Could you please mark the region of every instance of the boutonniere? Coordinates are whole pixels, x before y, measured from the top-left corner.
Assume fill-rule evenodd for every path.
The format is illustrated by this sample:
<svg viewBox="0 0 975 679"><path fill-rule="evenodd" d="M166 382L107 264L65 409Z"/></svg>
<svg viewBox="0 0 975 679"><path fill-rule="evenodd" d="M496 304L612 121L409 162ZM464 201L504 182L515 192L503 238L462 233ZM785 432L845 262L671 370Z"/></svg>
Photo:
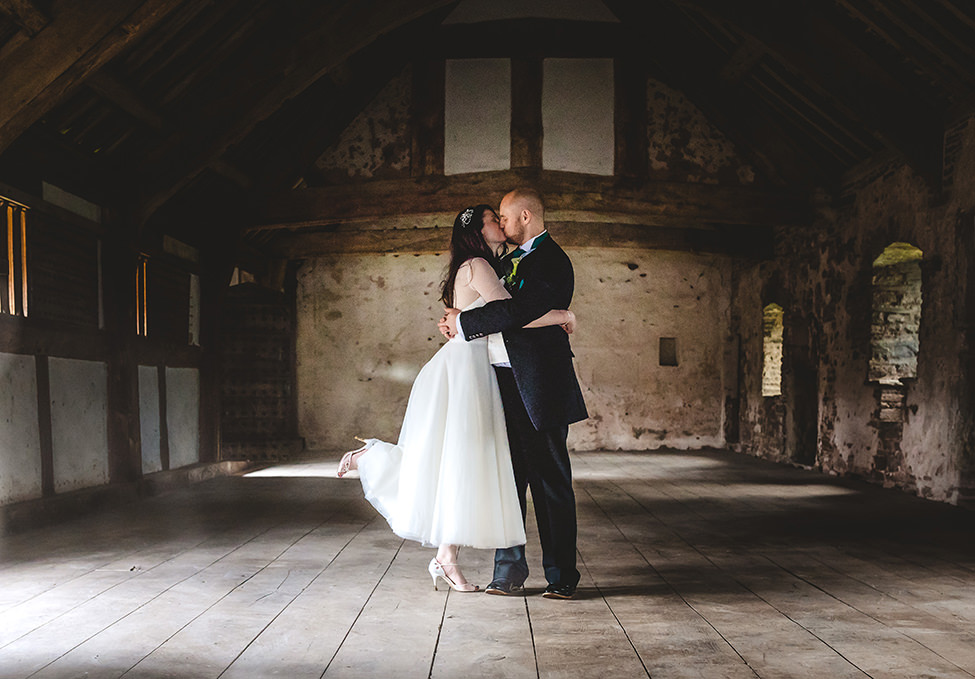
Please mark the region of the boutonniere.
<svg viewBox="0 0 975 679"><path fill-rule="evenodd" d="M505 277L505 283L508 288L512 287L517 279L517 273L518 267L524 255L523 255L510 259L512 266L511 270Z"/></svg>

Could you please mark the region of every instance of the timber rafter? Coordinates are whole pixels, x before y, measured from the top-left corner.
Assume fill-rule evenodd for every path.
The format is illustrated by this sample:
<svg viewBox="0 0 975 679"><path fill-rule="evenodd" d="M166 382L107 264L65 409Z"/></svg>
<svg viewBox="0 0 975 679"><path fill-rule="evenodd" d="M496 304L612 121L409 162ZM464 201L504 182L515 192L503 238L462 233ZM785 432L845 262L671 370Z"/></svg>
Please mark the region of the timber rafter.
<svg viewBox="0 0 975 679"><path fill-rule="evenodd" d="M590 245L610 243L615 235L601 232L602 227L622 228L657 227L672 229L724 230L729 235L742 228L768 228L778 225L809 224L810 216L807 200L799 196L749 187L646 181L619 186L613 178L553 171L513 170L450 176L431 176L320 188L303 189L263 199L250 233L289 232L346 233L333 239L349 238L352 230L359 232L367 249L394 231L417 231L416 238L433 238L442 250L442 238L434 233L436 227L450 227L458 210L465 205L484 202L497 204L507 190L528 184L540 190L546 201L546 222L589 224ZM293 247L288 254L298 256L298 250Z"/></svg>
<svg viewBox="0 0 975 679"><path fill-rule="evenodd" d="M677 5L727 23L746 35L749 43L760 46L768 54L805 80L815 93L831 104L835 110L867 130L883 145L901 155L920 175L934 185L940 175L939 140L943 132L944 112L934 104L918 97L857 43L815 10L797 11L796 7L781 8L778 12L743 11L740 5L731 6L717 0L671 0ZM833 120L838 127L844 126L841 121Z"/></svg>
<svg viewBox="0 0 975 679"><path fill-rule="evenodd" d="M297 96L329 71L386 33L407 22L453 2L455 0L423 0L405 5L395 0L380 0L367 4L349 1L326 5L308 17L294 37L282 63L282 51L277 44L263 46L269 52L267 62L272 70L243 81L245 87L222 112L227 120L211 120L186 139L171 146L159 164L160 169L150 180L139 218L144 222L164 203L234 144L240 142L262 121L269 117L289 100ZM252 90L254 80L270 85L259 93Z"/></svg>
<svg viewBox="0 0 975 679"><path fill-rule="evenodd" d="M5 56L0 65L0 146L0 153L49 110L131 43L155 25L180 4L182 0L91 0L87 2L61 3L62 11L53 17L49 27Z"/></svg>
<svg viewBox="0 0 975 679"><path fill-rule="evenodd" d="M726 66L732 70L741 60L737 54L721 61L714 47L701 39L693 40L681 6L669 0L648 0L639 4L615 0L606 0L606 4L623 22L628 31L627 40L634 45L634 55L648 63L648 73L683 93L724 134L732 141L740 152L774 183L807 186L827 184L830 172L800 146L789 132L775 119L756 110L753 96L743 88L734 86L735 80L722 78L722 71Z"/></svg>
<svg viewBox="0 0 975 679"><path fill-rule="evenodd" d="M32 37L45 28L50 22L50 18L31 0L0 0L0 11L7 14Z"/></svg>

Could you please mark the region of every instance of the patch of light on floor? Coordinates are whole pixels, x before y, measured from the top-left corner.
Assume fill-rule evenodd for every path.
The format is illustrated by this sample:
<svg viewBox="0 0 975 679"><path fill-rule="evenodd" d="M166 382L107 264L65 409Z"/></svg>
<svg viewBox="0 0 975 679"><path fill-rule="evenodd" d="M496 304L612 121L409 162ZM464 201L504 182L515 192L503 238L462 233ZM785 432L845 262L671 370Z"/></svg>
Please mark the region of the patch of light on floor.
<svg viewBox="0 0 975 679"><path fill-rule="evenodd" d="M316 477L335 478L339 461L319 461L308 463L297 463L277 465L247 473L242 476L250 478L272 478L291 477L296 478L309 477ZM358 478L358 472L353 471L344 478Z"/></svg>

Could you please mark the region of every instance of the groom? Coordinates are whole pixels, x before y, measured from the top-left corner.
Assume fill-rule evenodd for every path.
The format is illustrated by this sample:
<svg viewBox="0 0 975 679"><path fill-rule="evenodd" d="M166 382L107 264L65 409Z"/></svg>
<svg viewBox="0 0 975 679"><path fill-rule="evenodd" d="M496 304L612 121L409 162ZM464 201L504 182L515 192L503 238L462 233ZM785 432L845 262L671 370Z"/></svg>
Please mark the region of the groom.
<svg viewBox="0 0 975 679"><path fill-rule="evenodd" d="M545 229L543 204L536 190L518 188L505 196L500 205L501 226L509 243L520 246L504 258L505 286L513 297L463 312L449 308L439 325L446 336L461 333L467 341L489 335L489 352L496 371L503 403L515 479L524 520L526 513L526 487L531 488L548 586L543 597L568 600L574 596L580 576L576 566L576 512L566 440L569 424L588 418L580 387L575 376L567 333L558 326L529 329L522 327L553 309L569 309L575 280L570 260ZM493 580L486 589L486 593L506 595L521 591L528 574L524 545L496 550ZM492 334L501 332L504 340Z"/></svg>

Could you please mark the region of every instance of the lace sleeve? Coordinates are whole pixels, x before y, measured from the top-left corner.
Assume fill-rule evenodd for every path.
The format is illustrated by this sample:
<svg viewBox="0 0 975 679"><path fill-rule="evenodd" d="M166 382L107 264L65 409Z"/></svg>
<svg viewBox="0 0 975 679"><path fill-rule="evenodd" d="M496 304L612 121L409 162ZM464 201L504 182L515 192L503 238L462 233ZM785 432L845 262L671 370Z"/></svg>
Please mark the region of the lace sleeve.
<svg viewBox="0 0 975 679"><path fill-rule="evenodd" d="M484 258L474 258L469 261L471 272L471 286L486 302L510 298L510 294L505 290L496 272L490 264Z"/></svg>
<svg viewBox="0 0 975 679"><path fill-rule="evenodd" d="M473 271L472 260L468 260L459 266L454 284L458 287L466 287L472 285Z"/></svg>

